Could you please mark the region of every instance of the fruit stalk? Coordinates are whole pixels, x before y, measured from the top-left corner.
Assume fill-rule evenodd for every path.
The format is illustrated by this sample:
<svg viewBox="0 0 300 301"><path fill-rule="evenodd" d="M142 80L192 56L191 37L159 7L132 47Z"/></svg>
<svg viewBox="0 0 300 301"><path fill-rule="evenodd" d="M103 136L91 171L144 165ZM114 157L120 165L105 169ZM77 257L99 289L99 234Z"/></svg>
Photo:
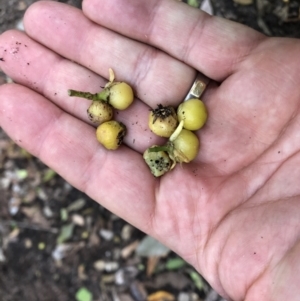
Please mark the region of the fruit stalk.
<svg viewBox="0 0 300 301"><path fill-rule="evenodd" d="M109 91L105 89L101 92L93 94L94 93L80 91L69 89L68 91L68 95L72 97L79 97L87 99L94 101L103 101L107 102L108 101Z"/></svg>

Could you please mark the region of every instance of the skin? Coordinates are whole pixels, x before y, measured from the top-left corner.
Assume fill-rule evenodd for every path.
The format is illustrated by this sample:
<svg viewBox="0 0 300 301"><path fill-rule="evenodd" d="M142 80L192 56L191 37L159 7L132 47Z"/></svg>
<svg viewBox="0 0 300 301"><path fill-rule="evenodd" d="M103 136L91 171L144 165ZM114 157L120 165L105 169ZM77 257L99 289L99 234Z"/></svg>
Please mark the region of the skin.
<svg viewBox="0 0 300 301"><path fill-rule="evenodd" d="M26 34L14 31L6 32L0 36L0 67L17 83L0 86L0 125L15 142L40 158L73 185L113 212L147 233L155 237L171 248L194 266L218 292L229 300L297 300L300 292L300 222L300 168L300 111L300 41L294 39L268 38L244 26L214 17L174 0L85 0L83 4L83 12L56 2L38 2L29 8L25 17ZM147 128L149 107L155 107L158 103L178 105L191 87L196 69L214 80L202 98L210 112L207 124L199 132L202 147L193 164L178 166L171 172L160 179L153 178L144 162L141 154L150 145L162 143ZM105 151L95 140L95 130L88 122L86 112L88 101L67 96L68 88L96 92L106 81L100 76L107 76L108 68L112 68L118 80L126 81L132 85L138 98L128 110L119 113L118 120L129 126L124 146L114 152Z"/></svg>

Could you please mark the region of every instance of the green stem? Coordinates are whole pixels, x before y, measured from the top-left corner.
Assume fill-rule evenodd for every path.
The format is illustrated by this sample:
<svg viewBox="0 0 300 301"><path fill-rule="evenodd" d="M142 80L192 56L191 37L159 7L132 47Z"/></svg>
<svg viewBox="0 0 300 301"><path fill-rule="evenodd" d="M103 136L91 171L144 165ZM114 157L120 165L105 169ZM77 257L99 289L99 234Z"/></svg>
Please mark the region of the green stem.
<svg viewBox="0 0 300 301"><path fill-rule="evenodd" d="M75 96L75 97L79 97L91 100L97 100L97 94L93 94L89 92L85 92L73 90L69 89L71 90L68 90L68 95L72 97Z"/></svg>
<svg viewBox="0 0 300 301"><path fill-rule="evenodd" d="M75 97L79 97L87 99L94 101L99 101L101 100L106 102L108 101L109 91L108 89L104 89L104 90L98 93L93 94L89 92L86 92L69 89L68 91L68 95L72 97L75 96Z"/></svg>
<svg viewBox="0 0 300 301"><path fill-rule="evenodd" d="M110 93L109 89L106 88L101 91L102 92L97 93L97 96L98 100L102 100L106 102L108 102L108 100Z"/></svg>
<svg viewBox="0 0 300 301"><path fill-rule="evenodd" d="M165 146L155 146L148 149L149 152L157 152L162 151L169 152L170 149L169 146L163 145Z"/></svg>

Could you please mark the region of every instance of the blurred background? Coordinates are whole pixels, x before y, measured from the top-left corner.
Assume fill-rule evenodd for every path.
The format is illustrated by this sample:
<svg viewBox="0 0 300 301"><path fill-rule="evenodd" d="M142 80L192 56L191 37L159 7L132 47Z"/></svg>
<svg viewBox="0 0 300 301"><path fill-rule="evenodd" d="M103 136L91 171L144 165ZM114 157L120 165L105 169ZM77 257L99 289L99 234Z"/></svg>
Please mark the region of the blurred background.
<svg viewBox="0 0 300 301"><path fill-rule="evenodd" d="M224 301L193 268L163 245L138 230L100 206L66 182L52 170L11 141L0 128L0 301L98 301L170 301L174 300L185 301ZM300 38L300 1L285 0L186 0L187 4L204 10L211 14L245 24L270 36L276 36ZM13 28L23 30L22 17L29 5L37 1L31 0L0 0L0 33ZM59 0L63 2L81 8L81 0ZM0 84L8 83L12 80L0 70Z"/></svg>

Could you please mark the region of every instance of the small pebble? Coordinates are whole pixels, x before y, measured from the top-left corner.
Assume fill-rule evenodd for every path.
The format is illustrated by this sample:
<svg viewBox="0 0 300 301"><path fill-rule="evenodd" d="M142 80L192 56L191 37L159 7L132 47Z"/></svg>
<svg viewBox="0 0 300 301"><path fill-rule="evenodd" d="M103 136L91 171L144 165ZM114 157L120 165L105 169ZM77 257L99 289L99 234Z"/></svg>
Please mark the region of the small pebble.
<svg viewBox="0 0 300 301"><path fill-rule="evenodd" d="M9 211L10 215L14 216L15 215L19 212L21 201L19 198L13 197L9 199L8 206Z"/></svg>
<svg viewBox="0 0 300 301"><path fill-rule="evenodd" d="M6 258L3 252L3 250L4 249L0 248L0 262L5 262L6 260Z"/></svg>
<svg viewBox="0 0 300 301"><path fill-rule="evenodd" d="M104 240L109 241L113 239L114 233L112 231L105 229L101 229L99 232L100 235Z"/></svg>
<svg viewBox="0 0 300 301"><path fill-rule="evenodd" d="M28 238L27 237L24 241L25 248L30 249L32 246L32 240Z"/></svg>
<svg viewBox="0 0 300 301"><path fill-rule="evenodd" d="M96 270L99 271L113 272L117 270L119 268L119 264L116 262L106 262L102 260L95 261L93 265Z"/></svg>
<svg viewBox="0 0 300 301"><path fill-rule="evenodd" d="M72 217L72 221L75 225L82 226L80 227L84 226L85 222L84 218L82 218L84 217L78 214L73 214Z"/></svg>
<svg viewBox="0 0 300 301"><path fill-rule="evenodd" d="M43 212L45 216L45 217L50 218L51 218L55 215L54 214L51 208L47 205L43 207Z"/></svg>
<svg viewBox="0 0 300 301"><path fill-rule="evenodd" d="M131 238L132 234L132 233L134 229L131 225L127 224L122 228L121 235L122 239L125 241L129 240Z"/></svg>

